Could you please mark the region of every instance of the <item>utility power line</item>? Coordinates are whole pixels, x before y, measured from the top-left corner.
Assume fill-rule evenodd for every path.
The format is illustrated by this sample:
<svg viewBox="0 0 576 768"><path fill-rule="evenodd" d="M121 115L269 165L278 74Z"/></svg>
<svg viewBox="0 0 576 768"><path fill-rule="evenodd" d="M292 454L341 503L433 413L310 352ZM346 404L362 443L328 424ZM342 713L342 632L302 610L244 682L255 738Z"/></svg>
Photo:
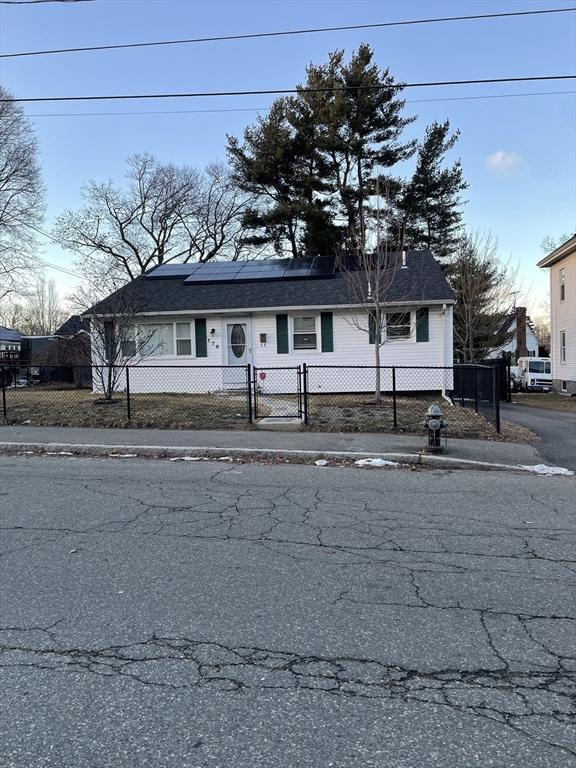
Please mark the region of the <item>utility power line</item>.
<svg viewBox="0 0 576 768"><path fill-rule="evenodd" d="M229 91L140 94L125 94L78 96L65 96L0 98L0 102L64 102L87 101L121 100L164 99L170 98L227 97L253 95L276 95L287 94L387 90L401 90L409 88L416 88L482 84L527 82L561 80L576 80L576 73L567 75L557 75L491 78L445 81L406 83L397 83L369 86L308 88L304 87L289 89L273 89Z"/></svg>
<svg viewBox="0 0 576 768"><path fill-rule="evenodd" d="M0 0L0 5L30 5L46 3L70 3L89 2L93 2L96 0Z"/></svg>
<svg viewBox="0 0 576 768"><path fill-rule="evenodd" d="M265 107L228 108L218 109L180 110L157 110L94 112L31 113L27 113L27 117L63 117L106 116L130 116L200 114L217 113L264 112L269 112L270 106ZM468 96L425 99L407 100L406 104L476 100L498 99L522 97L532 97L558 95L576 95L576 90L563 90L561 91L545 91L505 94L495 94L476 96Z"/></svg>
<svg viewBox="0 0 576 768"><path fill-rule="evenodd" d="M368 24L347 25L290 30L205 37L103 45L41 50L17 52L0 55L0 58L8 58L94 51L101 51L202 43L268 38L340 31L347 31L421 25L451 22L533 16L573 12L576 11L575 7L497 13L402 20ZM34 0L38 2L49 2L53 0ZM12 2L22 2L22 0L12 0ZM0 0L0 2L9 2L9 0Z"/></svg>

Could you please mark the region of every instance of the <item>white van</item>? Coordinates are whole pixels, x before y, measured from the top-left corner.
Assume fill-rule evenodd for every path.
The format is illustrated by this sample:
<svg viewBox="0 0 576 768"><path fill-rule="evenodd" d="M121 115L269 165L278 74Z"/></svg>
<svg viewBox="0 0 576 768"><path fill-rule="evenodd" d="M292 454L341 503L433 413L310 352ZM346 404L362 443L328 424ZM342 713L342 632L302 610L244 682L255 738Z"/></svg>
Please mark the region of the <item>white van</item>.
<svg viewBox="0 0 576 768"><path fill-rule="evenodd" d="M520 389L524 391L542 391L547 392L552 390L551 360L547 357L522 357L518 359L517 367L518 371L517 378Z"/></svg>

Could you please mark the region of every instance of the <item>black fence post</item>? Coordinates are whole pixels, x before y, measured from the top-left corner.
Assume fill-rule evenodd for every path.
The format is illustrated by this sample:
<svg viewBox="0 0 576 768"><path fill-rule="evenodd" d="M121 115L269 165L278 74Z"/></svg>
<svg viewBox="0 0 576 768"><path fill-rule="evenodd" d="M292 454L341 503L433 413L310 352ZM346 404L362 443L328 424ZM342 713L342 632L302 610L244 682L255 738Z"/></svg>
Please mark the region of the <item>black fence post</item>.
<svg viewBox="0 0 576 768"><path fill-rule="evenodd" d="M2 377L2 395L3 415L3 419L6 420L7 414L6 391L6 387L5 374L6 370L3 366L1 369Z"/></svg>
<svg viewBox="0 0 576 768"><path fill-rule="evenodd" d="M253 368L253 419L256 420L258 419L258 403L257 380L257 369L255 365Z"/></svg>
<svg viewBox="0 0 576 768"><path fill-rule="evenodd" d="M308 389L308 367L306 363L303 363L302 367L303 395L303 402L304 422L307 426L309 422L309 412Z"/></svg>
<svg viewBox="0 0 576 768"><path fill-rule="evenodd" d="M250 363L247 363L246 368L247 399L248 411L248 423L251 424L253 423L252 396L252 367Z"/></svg>
<svg viewBox="0 0 576 768"><path fill-rule="evenodd" d="M397 409L396 386L396 368L394 365L392 368L392 386L393 408L393 429L396 430L397 428Z"/></svg>
<svg viewBox="0 0 576 768"><path fill-rule="evenodd" d="M127 417L129 425L131 422L131 407L130 388L129 371L129 367L127 364L125 369L126 377L126 386L127 408Z"/></svg>
<svg viewBox="0 0 576 768"><path fill-rule="evenodd" d="M477 377L478 370L477 366L474 366L473 371L474 396L474 408L475 412L478 412L478 375Z"/></svg>
<svg viewBox="0 0 576 768"><path fill-rule="evenodd" d="M302 391L302 366L299 364L297 368L297 384L298 406L298 417L302 418L303 414Z"/></svg>
<svg viewBox="0 0 576 768"><path fill-rule="evenodd" d="M495 424L496 430L499 434L501 430L500 415L500 371L494 366L493 375L493 395L495 406Z"/></svg>

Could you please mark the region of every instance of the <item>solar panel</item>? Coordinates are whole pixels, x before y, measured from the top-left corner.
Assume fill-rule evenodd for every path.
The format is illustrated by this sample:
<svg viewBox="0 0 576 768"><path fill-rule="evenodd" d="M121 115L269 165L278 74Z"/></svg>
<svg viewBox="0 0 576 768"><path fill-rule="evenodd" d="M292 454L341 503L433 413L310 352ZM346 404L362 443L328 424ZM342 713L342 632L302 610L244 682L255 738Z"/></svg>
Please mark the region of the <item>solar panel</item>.
<svg viewBox="0 0 576 768"><path fill-rule="evenodd" d="M285 279L324 278L333 276L335 269L335 258L326 256L321 257L289 259L285 258L278 259L228 262L219 262L211 261L204 263L177 264L173 263L161 265L150 271L146 276L153 279L184 278L184 283L207 283L205 284L257 281L269 281Z"/></svg>
<svg viewBox="0 0 576 768"><path fill-rule="evenodd" d="M200 265L197 263L182 263L174 264L170 263L157 266L146 275L147 278L153 278L161 279L169 278L186 277L195 272Z"/></svg>

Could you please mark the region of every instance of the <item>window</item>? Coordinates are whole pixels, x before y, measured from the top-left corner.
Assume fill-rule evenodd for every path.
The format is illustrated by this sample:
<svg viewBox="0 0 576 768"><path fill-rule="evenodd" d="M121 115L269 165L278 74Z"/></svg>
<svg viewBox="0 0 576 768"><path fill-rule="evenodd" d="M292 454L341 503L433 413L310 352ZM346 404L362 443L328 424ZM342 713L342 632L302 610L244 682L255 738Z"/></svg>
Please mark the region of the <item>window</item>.
<svg viewBox="0 0 576 768"><path fill-rule="evenodd" d="M564 301L565 299L565 271L562 267L559 271L560 293L560 301Z"/></svg>
<svg viewBox="0 0 576 768"><path fill-rule="evenodd" d="M293 321L293 349L298 350L317 349L317 344L316 321L316 316L303 316L301 317L295 317Z"/></svg>
<svg viewBox="0 0 576 768"><path fill-rule="evenodd" d="M386 338L389 340L394 340L409 339L411 334L411 316L409 312L386 313Z"/></svg>
<svg viewBox="0 0 576 768"><path fill-rule="evenodd" d="M550 374L551 371L550 362L542 361L529 361L529 372L532 373L546 374Z"/></svg>
<svg viewBox="0 0 576 768"><path fill-rule="evenodd" d="M561 391L566 392L567 392L567 381L561 381Z"/></svg>
<svg viewBox="0 0 576 768"><path fill-rule="evenodd" d="M566 332L561 330L560 335L560 362L565 364L566 360Z"/></svg>
<svg viewBox="0 0 576 768"><path fill-rule="evenodd" d="M163 324L148 324L139 326L138 333L139 346L141 355L145 357L150 356L168 356L174 354L174 331L172 322Z"/></svg>
<svg viewBox="0 0 576 768"><path fill-rule="evenodd" d="M122 356L125 358L130 358L136 356L136 328L131 328L126 330L121 342L121 346Z"/></svg>
<svg viewBox="0 0 576 768"><path fill-rule="evenodd" d="M191 327L189 322L184 322L182 323L176 323L176 354L179 356L192 356Z"/></svg>

